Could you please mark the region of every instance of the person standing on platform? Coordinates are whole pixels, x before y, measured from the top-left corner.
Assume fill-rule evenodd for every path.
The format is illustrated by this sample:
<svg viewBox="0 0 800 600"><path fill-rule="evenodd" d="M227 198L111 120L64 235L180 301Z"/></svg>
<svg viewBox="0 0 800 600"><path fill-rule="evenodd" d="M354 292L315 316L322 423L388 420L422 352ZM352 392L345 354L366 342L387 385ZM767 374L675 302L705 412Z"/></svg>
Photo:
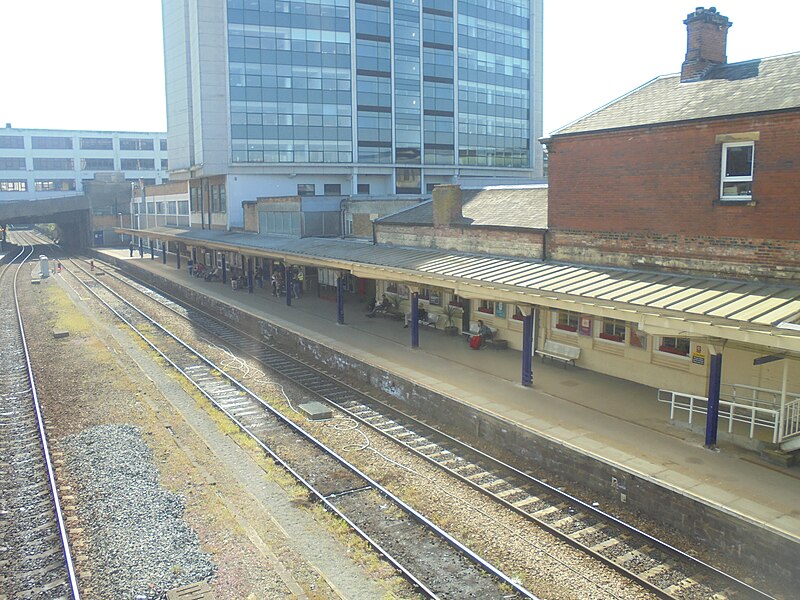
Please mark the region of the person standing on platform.
<svg viewBox="0 0 800 600"><path fill-rule="evenodd" d="M134 243L132 239L129 245L129 249L130 257L133 257L134 249Z"/></svg>

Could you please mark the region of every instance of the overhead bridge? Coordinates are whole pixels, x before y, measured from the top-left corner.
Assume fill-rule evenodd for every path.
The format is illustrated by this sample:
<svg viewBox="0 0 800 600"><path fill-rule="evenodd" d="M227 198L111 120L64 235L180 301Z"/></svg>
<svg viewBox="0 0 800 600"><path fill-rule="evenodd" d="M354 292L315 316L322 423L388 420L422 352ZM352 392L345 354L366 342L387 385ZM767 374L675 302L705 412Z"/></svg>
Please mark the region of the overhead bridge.
<svg viewBox="0 0 800 600"><path fill-rule="evenodd" d="M130 224L131 196L132 191L131 182L126 180L124 172L97 172L93 179L82 180L82 193L25 201L0 201L0 224L31 224L55 223L58 229L57 234L63 246L70 248L83 248L96 245L103 245L109 241L104 239L104 235L117 225L121 226L124 218ZM114 242L122 242L115 235Z"/></svg>
<svg viewBox="0 0 800 600"><path fill-rule="evenodd" d="M55 223L59 229L63 244L69 247L82 247L87 245L89 240L91 204L90 199L84 195L71 196L45 199L0 202L0 224L12 224Z"/></svg>

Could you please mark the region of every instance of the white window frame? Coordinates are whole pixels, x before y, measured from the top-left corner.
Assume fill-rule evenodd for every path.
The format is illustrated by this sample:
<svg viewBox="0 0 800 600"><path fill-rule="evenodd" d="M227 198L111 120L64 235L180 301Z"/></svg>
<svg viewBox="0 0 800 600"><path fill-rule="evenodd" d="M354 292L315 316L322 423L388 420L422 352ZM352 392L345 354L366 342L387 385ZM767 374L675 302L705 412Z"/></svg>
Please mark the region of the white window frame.
<svg viewBox="0 0 800 600"><path fill-rule="evenodd" d="M353 214L350 212L345 212L344 221L344 230L345 228L344 235L347 236L353 236Z"/></svg>
<svg viewBox="0 0 800 600"><path fill-rule="evenodd" d="M752 200L752 194L747 196L736 195L727 197L724 193L725 183L732 183L750 182L752 187L755 158L755 142L751 141L745 141L743 142L731 142L722 144L722 150L720 180L720 199L728 201L748 201ZM726 176L727 165L728 149L735 147L748 147L752 148L750 168L750 174L747 176Z"/></svg>
<svg viewBox="0 0 800 600"><path fill-rule="evenodd" d="M689 359L692 353L691 342L691 338L680 336L660 336L658 345L655 349L659 352L679 359ZM667 338L675 340L676 346L673 346L677 349L678 340L686 340L687 344L687 350L686 354L682 354L675 352L671 352L667 350L662 350L662 348L666 346L665 341Z"/></svg>

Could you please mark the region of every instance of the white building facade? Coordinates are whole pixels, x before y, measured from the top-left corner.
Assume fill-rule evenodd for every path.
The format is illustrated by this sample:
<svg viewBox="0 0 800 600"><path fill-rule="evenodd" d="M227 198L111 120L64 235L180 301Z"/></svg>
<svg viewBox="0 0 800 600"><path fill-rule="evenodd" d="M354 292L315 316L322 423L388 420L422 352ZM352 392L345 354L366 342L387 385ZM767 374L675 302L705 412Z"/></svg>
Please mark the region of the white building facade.
<svg viewBox="0 0 800 600"><path fill-rule="evenodd" d="M223 175L228 198L227 227L242 225L241 201L265 197L300 195L416 195L429 193L435 184L493 180L510 183L542 177L542 91L542 0L507 0L488 7L484 0L310 0L301 2L244 0L162 0L163 13L170 178L191 180L198 190L206 190L205 178ZM194 207L210 207L210 199L200 197Z"/></svg>
<svg viewBox="0 0 800 600"><path fill-rule="evenodd" d="M83 180L92 180L97 172L123 172L126 180L147 185L168 181L167 143L166 134L157 132L118 132L79 130L20 129L8 125L0 131L0 201L34 200L83 194Z"/></svg>

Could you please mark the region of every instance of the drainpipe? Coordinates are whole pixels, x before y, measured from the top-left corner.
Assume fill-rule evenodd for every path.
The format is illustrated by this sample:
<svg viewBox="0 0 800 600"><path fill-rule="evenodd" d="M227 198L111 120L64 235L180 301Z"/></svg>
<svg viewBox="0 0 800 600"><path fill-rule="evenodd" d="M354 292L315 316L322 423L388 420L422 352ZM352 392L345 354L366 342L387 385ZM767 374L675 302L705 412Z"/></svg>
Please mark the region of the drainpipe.
<svg viewBox="0 0 800 600"><path fill-rule="evenodd" d="M339 209L340 215L340 238L346 238L345 229L345 224L344 203L348 200L344 196L340 201Z"/></svg>
<svg viewBox="0 0 800 600"><path fill-rule="evenodd" d="M542 261L547 261L548 257L548 230L544 230L542 237Z"/></svg>

